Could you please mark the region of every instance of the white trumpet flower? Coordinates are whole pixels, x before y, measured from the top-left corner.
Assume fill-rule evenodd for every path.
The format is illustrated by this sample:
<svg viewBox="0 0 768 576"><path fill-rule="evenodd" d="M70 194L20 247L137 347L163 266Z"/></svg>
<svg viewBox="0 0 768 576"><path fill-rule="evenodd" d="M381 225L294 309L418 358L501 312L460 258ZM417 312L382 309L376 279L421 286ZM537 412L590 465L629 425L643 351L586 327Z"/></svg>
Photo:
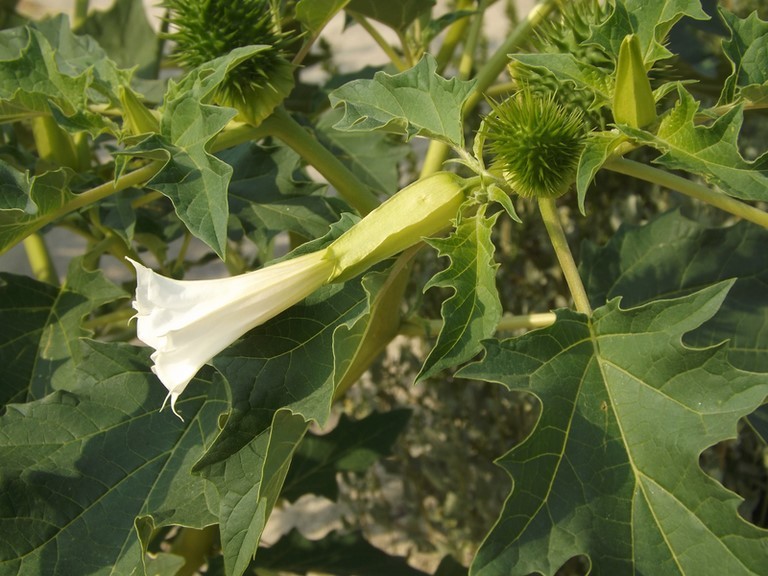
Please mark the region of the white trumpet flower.
<svg viewBox="0 0 768 576"><path fill-rule="evenodd" d="M184 281L167 278L132 260L137 273L136 298L132 305L136 311L138 338L156 351L150 356L154 363L152 369L167 389L172 411L179 416L174 407L177 399L200 368L214 356L248 331L298 303L327 282L334 269L334 263L328 259L327 251L321 250L238 276L219 279Z"/></svg>
<svg viewBox="0 0 768 576"><path fill-rule="evenodd" d="M375 264L446 228L461 208L469 189L463 179L451 173L438 172L403 189L374 210L324 249L239 276L214 280L182 281L166 278L133 261L137 274L136 300L132 303L136 311L138 338L155 349L152 369L167 389L172 409L176 415L175 402L199 369L214 356L249 330L261 324L299 302L326 283L346 281Z"/></svg>

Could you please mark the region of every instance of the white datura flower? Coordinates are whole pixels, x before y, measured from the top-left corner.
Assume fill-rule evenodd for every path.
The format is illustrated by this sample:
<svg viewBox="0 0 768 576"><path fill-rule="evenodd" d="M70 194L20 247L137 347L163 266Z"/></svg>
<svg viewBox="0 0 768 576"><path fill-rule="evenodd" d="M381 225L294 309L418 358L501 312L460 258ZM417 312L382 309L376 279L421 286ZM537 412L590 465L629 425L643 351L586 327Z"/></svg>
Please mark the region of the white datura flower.
<svg viewBox="0 0 768 576"><path fill-rule="evenodd" d="M460 209L470 189L460 177L447 172L438 172L406 187L375 209L322 250L301 256L240 276L214 280L182 281L166 278L133 261L137 274L136 300L132 303L136 311L138 338L156 350L151 357L154 363L153 370L167 389L172 409L176 415L175 403L187 385L203 365L245 333L299 302L327 283L347 281L381 260L388 258L447 227Z"/></svg>
<svg viewBox="0 0 768 576"><path fill-rule="evenodd" d="M220 279L183 281L167 278L132 260L137 273L136 300L132 303L136 313L138 338L156 350L151 357L154 363L152 369L168 390L166 402L170 399L171 408L176 416L175 403L188 384L203 365L245 333L301 301L327 282L335 267L324 249L285 261L242 275Z"/></svg>

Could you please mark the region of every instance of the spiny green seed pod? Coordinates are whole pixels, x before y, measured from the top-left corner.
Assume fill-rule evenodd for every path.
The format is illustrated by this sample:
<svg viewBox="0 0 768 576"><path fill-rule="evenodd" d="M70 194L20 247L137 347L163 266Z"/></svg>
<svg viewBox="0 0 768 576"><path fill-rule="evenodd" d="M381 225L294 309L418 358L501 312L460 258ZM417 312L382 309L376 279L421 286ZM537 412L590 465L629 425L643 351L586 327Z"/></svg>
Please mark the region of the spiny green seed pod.
<svg viewBox="0 0 768 576"><path fill-rule="evenodd" d="M164 5L169 11L168 21L176 31L166 36L177 43L172 57L183 67L191 69L229 53L236 48L254 45L268 45L270 49L258 52L232 70L229 76L220 87L215 99L218 104L235 108L246 122L257 125L272 112L292 90L294 83L293 75L294 67L285 57L285 47L288 41L287 36L281 33L275 21L269 0L243 0L235 2L228 0L165 0Z"/></svg>
<svg viewBox="0 0 768 576"><path fill-rule="evenodd" d="M555 198L564 194L573 182L585 137L585 126L582 114L577 110L568 110L556 103L553 97L537 98L527 91L522 91L500 103L491 102L492 112L485 118L481 127L488 149L494 156L491 166L492 170L501 172L511 187L523 197Z"/></svg>
<svg viewBox="0 0 768 576"><path fill-rule="evenodd" d="M604 71L606 79L605 92L610 90L609 78L614 66L613 61L599 47L588 41L592 33L592 28L598 25L608 17L609 9L597 0L561 0L557 16L544 21L536 30L533 39L534 52L549 54L571 54L580 65L593 66ZM509 66L510 75L521 85L525 85L530 92L539 97L545 97L552 94L556 102L569 110L577 109L582 111L586 123L592 128L602 130L611 119L610 114L600 108L607 102L601 102L599 96L588 88L560 79L545 68L527 66L514 59ZM598 76L592 81L599 81Z"/></svg>

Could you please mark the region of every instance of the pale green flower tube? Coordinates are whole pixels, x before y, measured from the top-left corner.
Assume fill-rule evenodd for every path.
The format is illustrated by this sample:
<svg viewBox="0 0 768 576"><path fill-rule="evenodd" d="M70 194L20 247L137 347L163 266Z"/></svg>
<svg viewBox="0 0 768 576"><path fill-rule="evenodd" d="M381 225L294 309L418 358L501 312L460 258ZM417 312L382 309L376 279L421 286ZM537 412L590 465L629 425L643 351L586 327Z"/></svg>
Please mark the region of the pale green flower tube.
<svg viewBox="0 0 768 576"><path fill-rule="evenodd" d="M188 384L202 366L242 335L299 302L328 282L346 280L379 262L446 228L457 213L465 198L464 180L452 174L438 173L406 187L368 215L324 249L238 276L211 280L183 281L166 278L131 260L137 272L137 289L133 306L136 312L138 338L156 350L151 357L154 363L152 369L167 389L172 409L176 415L175 403Z"/></svg>

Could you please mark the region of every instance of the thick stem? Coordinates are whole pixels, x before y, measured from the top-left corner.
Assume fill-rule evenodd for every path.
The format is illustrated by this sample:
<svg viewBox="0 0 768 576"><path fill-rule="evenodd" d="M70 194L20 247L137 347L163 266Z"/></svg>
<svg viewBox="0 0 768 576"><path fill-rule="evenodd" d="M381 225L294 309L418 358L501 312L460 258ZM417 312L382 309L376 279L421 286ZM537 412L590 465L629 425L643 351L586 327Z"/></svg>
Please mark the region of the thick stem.
<svg viewBox="0 0 768 576"><path fill-rule="evenodd" d="M24 246L31 269L34 277L43 282L58 286L58 276L46 244L43 238L40 234L35 233L28 236L24 239Z"/></svg>
<svg viewBox="0 0 768 576"><path fill-rule="evenodd" d="M663 186L708 203L722 210L766 228L768 228L768 213L738 200L687 179L658 168L624 158L613 158L604 165L606 169Z"/></svg>
<svg viewBox="0 0 768 576"><path fill-rule="evenodd" d="M318 142L316 138L299 124L284 109L278 109L262 123L262 127L270 134L277 137L298 153L324 176L352 206L362 214L366 214L376 208L380 203L375 194L334 156L331 152Z"/></svg>
<svg viewBox="0 0 768 576"><path fill-rule="evenodd" d="M579 275L577 266L574 260L563 229L560 220L555 200L551 198L538 200L539 207L544 223L573 298L577 311L591 316L592 311L586 291Z"/></svg>

